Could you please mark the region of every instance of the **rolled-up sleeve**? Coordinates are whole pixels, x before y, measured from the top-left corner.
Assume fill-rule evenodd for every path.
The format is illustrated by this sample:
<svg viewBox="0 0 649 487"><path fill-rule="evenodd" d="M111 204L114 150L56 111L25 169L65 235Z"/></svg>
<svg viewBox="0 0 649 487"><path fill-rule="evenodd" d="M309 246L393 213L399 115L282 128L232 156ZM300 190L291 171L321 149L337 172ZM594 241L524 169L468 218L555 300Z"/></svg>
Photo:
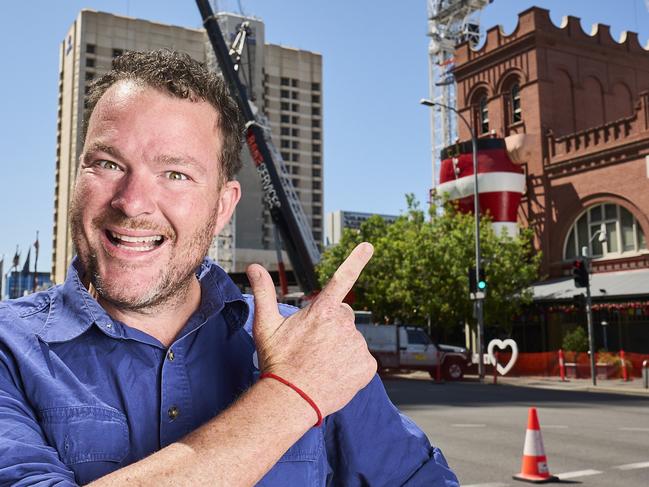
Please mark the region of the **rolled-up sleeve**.
<svg viewBox="0 0 649 487"><path fill-rule="evenodd" d="M341 410L327 418L325 425L325 435L330 473L330 485L339 486L399 486L460 487L456 475L450 469L442 453L438 448L432 447L425 435L409 418L399 412L389 399L380 380L377 375L350 403Z"/></svg>
<svg viewBox="0 0 649 487"><path fill-rule="evenodd" d="M73 473L60 459L56 450L48 445L35 415L17 384L20 380L10 357L0 344L0 485L24 486L31 485L65 487L77 485Z"/></svg>

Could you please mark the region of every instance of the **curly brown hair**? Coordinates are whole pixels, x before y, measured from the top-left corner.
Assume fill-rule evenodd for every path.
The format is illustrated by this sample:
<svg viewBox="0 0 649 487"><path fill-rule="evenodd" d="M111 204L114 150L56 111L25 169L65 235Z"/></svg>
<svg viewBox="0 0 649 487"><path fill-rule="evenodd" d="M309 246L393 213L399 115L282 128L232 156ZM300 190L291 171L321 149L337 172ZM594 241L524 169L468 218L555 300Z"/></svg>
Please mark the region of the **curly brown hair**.
<svg viewBox="0 0 649 487"><path fill-rule="evenodd" d="M166 49L141 52L128 51L113 60L111 70L91 83L85 101L83 128L83 138L85 142L90 117L98 101L110 87L120 81L127 80L162 90L176 97L193 101L205 100L214 107L219 115L219 125L223 138L221 158L224 180L232 180L241 167L240 153L244 126L236 101L229 93L227 86L222 77L210 71L201 63L192 58L188 54Z"/></svg>

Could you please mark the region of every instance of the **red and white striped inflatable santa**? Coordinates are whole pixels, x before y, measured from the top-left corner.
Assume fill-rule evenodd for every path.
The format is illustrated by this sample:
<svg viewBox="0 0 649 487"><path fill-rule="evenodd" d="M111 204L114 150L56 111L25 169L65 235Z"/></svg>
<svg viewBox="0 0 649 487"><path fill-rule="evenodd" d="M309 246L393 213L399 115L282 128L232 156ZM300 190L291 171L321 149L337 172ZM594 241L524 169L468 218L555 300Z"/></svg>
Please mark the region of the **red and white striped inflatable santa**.
<svg viewBox="0 0 649 487"><path fill-rule="evenodd" d="M507 140L500 138L479 139L477 143L478 155L478 185L481 216L488 213L492 218L494 229L497 234L502 234L505 229L510 236L517 235L517 211L522 196L525 192L525 176L520 164L520 155L525 144L525 136L516 136ZM440 183L437 188L437 194L446 194L450 200L457 201L460 211L474 213L474 178L472 152L472 145L469 141L456 144L445 149L441 152Z"/></svg>

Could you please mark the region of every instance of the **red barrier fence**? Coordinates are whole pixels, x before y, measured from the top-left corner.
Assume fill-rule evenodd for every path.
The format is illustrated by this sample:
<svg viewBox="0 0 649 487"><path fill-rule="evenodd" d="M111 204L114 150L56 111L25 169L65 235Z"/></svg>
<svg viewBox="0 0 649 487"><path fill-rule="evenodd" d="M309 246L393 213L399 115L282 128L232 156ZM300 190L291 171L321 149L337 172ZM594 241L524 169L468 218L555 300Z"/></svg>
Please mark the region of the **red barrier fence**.
<svg viewBox="0 0 649 487"><path fill-rule="evenodd" d="M537 353L519 353L517 361L508 375L515 376L527 376L531 375L544 376L560 376L559 351ZM622 363L619 354L612 352L600 352L596 354L597 373L599 378L622 378ZM573 377L586 378L590 377L590 367L589 354L564 351L566 377ZM649 359L649 354L644 354L624 352L624 356L629 379L635 377L640 378L642 373L642 364L643 360ZM499 352L499 363L503 365L507 364L511 357L511 353Z"/></svg>

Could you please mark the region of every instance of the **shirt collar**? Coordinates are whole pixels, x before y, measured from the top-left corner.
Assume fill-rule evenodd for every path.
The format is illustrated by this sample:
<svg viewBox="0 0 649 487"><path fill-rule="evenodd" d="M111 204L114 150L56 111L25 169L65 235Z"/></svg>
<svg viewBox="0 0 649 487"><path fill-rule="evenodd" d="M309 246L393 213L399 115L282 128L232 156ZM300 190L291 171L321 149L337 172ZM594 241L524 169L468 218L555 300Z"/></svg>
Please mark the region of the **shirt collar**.
<svg viewBox="0 0 649 487"><path fill-rule="evenodd" d="M114 338L123 338L122 327L116 326L114 321L95 299L89 293L82 281L83 269L77 256L69 267L64 285L50 289L50 310L44 326L37 335L47 343L66 342L78 337L94 324L105 334ZM196 320L200 323L221 311L231 334L241 328L248 318L249 309L240 291L224 270L209 258L205 258L195 273L201 283L202 294L201 304L197 312L201 319ZM194 321L192 316L189 321Z"/></svg>

